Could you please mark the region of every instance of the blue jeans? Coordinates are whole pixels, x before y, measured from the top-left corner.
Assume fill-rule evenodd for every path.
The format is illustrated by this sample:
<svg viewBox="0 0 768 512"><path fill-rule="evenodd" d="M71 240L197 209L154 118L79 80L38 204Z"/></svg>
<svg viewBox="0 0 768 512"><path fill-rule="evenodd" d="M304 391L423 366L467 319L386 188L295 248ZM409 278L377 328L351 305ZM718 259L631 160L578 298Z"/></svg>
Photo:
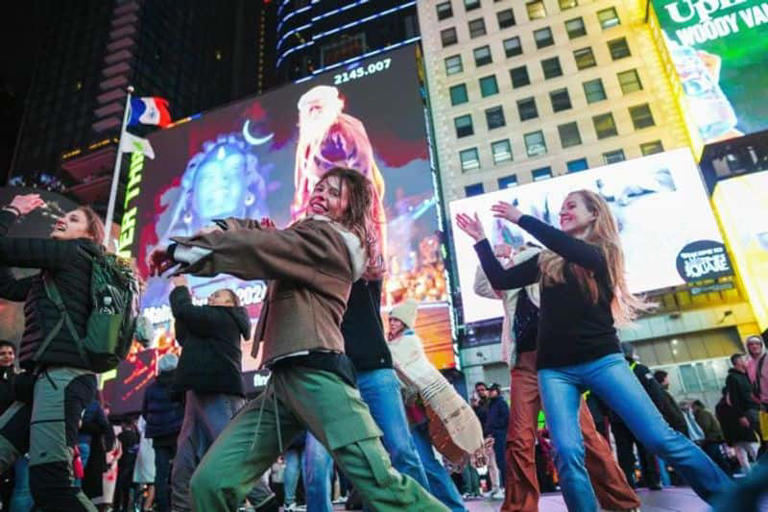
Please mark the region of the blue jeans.
<svg viewBox="0 0 768 512"><path fill-rule="evenodd" d="M450 475L443 465L438 461L435 455L426 424L422 424L414 427L411 431L412 437L421 460L426 472L430 488L433 495L453 512L465 512L466 510L461 496L457 488Z"/></svg>
<svg viewBox="0 0 768 512"><path fill-rule="evenodd" d="M400 392L400 384L393 369L380 369L358 373L357 385L363 400L368 406L373 418L383 433L382 442L390 456L393 467L398 471L413 478L425 489L429 490L427 477L410 433ZM315 467L313 471L305 473L305 488L307 495L308 512L331 510L330 487L330 478L333 465L329 462L324 466L314 461ZM331 462L331 456L319 442L309 441L312 436L308 433L305 451L304 468L308 467L308 459L317 461L323 454L317 453L322 449L326 460ZM321 475L323 467L328 469Z"/></svg>
<svg viewBox="0 0 768 512"><path fill-rule="evenodd" d="M302 467L307 508L307 512L332 512L331 489L331 477L333 469L333 460L323 445L312 435L312 434L307 433L303 456L303 467Z"/></svg>
<svg viewBox="0 0 768 512"><path fill-rule="evenodd" d="M620 416L629 429L646 448L674 466L702 499L710 501L718 494L730 488L731 482L724 472L699 448L691 441L674 430L667 424L643 387L621 354L613 354L585 363L563 367L538 370L541 397L555 450L555 460L568 509L581 512L598 511L598 504L585 468L583 443L578 421L578 415L581 393L586 389L590 389Z"/></svg>
<svg viewBox="0 0 768 512"><path fill-rule="evenodd" d="M295 502L296 493L301 467L300 451L295 449L290 449L284 453L285 464L284 481L284 504L289 505Z"/></svg>
<svg viewBox="0 0 768 512"><path fill-rule="evenodd" d="M14 480L14 488L11 499L10 506L10 510L16 512L32 512L34 508L34 504L29 483L29 460L27 455L22 455L16 461L14 468L15 475Z"/></svg>

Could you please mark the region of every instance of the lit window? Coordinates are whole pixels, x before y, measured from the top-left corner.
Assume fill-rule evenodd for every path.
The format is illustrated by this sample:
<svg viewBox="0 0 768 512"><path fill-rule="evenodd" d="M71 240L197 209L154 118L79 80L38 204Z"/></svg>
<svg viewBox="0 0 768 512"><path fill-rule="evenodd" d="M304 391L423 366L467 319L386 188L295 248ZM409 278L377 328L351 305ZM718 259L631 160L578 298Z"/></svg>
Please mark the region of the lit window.
<svg viewBox="0 0 768 512"><path fill-rule="evenodd" d="M565 10L576 7L578 4L577 0L559 0L559 6L561 10Z"/></svg>
<svg viewBox="0 0 768 512"><path fill-rule="evenodd" d="M563 74L561 66L558 57L554 57L540 61L545 79L549 79L561 76Z"/></svg>
<svg viewBox="0 0 768 512"><path fill-rule="evenodd" d="M454 122L456 133L457 138L460 138L473 135L474 133L472 120L471 115L467 114L459 117L454 118Z"/></svg>
<svg viewBox="0 0 768 512"><path fill-rule="evenodd" d="M611 164L620 162L625 160L625 155L622 149L611 151L603 153L603 160L604 164Z"/></svg>
<svg viewBox="0 0 768 512"><path fill-rule="evenodd" d="M526 7L529 20L533 20L542 18L546 17L546 10L544 5L543 0L534 0L526 3Z"/></svg>
<svg viewBox="0 0 768 512"><path fill-rule="evenodd" d="M453 55L455 56L448 57L444 59L445 64L446 74L449 75L460 73L463 71L463 67L462 60L460 55Z"/></svg>
<svg viewBox="0 0 768 512"><path fill-rule="evenodd" d="M610 28L620 25L620 20L617 13L616 9L613 7L609 7L611 8L604 9L597 12L597 16L601 26L604 30Z"/></svg>
<svg viewBox="0 0 768 512"><path fill-rule="evenodd" d="M533 32L535 42L538 49L550 46L554 44L554 42L551 30L548 26L544 28L540 29Z"/></svg>
<svg viewBox="0 0 768 512"><path fill-rule="evenodd" d="M512 161L512 151L510 141L507 139L494 142L491 145L493 160L496 165L500 164L505 162Z"/></svg>
<svg viewBox="0 0 768 512"><path fill-rule="evenodd" d="M532 96L528 98L522 99L517 101L517 106L520 120L524 121L538 117L538 114L536 105L535 100Z"/></svg>
<svg viewBox="0 0 768 512"><path fill-rule="evenodd" d="M444 2L436 5L437 16L438 20L443 20L449 18L453 16L452 6L450 1Z"/></svg>
<svg viewBox="0 0 768 512"><path fill-rule="evenodd" d="M567 88L563 88L550 92L550 98L553 110L553 112L559 112L565 110L571 109L572 105Z"/></svg>
<svg viewBox="0 0 768 512"><path fill-rule="evenodd" d="M617 60L631 56L631 54L626 38L623 37L612 40L607 43L611 56L613 60Z"/></svg>
<svg viewBox="0 0 768 512"><path fill-rule="evenodd" d="M606 94L601 79L598 78L593 80L587 81L583 83L583 88L585 93L586 99L588 103L592 103L604 100L606 99Z"/></svg>
<svg viewBox="0 0 768 512"><path fill-rule="evenodd" d="M453 86L449 89L451 101L451 105L457 105L462 104L468 102L468 98L467 89L465 84L458 84L460 85Z"/></svg>
<svg viewBox="0 0 768 512"><path fill-rule="evenodd" d="M521 67L514 68L510 70L510 75L512 83L513 88L517 88L525 86L530 84L530 81L526 66L519 66Z"/></svg>
<svg viewBox="0 0 768 512"><path fill-rule="evenodd" d="M616 135L618 134L615 122L611 112L609 113L593 116L593 122L598 139L601 139Z"/></svg>
<svg viewBox="0 0 768 512"><path fill-rule="evenodd" d="M442 44L443 48L444 47L450 46L457 43L457 34L455 28L451 27L443 30L440 32Z"/></svg>
<svg viewBox="0 0 768 512"><path fill-rule="evenodd" d="M491 76L484 77L479 80L479 83L482 97L487 97L498 93L499 91L497 81L495 75L489 75Z"/></svg>
<svg viewBox="0 0 768 512"><path fill-rule="evenodd" d="M490 130L498 128L505 126L505 119L503 111L501 106L497 106L485 110L485 114L488 128Z"/></svg>
<svg viewBox="0 0 768 512"><path fill-rule="evenodd" d="M664 152L663 143L659 140L655 141L646 143L640 145L641 152L643 156Z"/></svg>
<svg viewBox="0 0 768 512"><path fill-rule="evenodd" d="M566 162L567 170L569 173L582 171L588 169L588 162L586 158L581 158L579 159L573 160Z"/></svg>
<svg viewBox="0 0 768 512"><path fill-rule="evenodd" d="M552 177L552 171L551 167L547 166L547 167L538 168L531 171L533 181L539 181L547 179Z"/></svg>
<svg viewBox="0 0 768 512"><path fill-rule="evenodd" d="M636 69L632 69L627 71L618 73L617 75L620 86L623 93L626 94L637 91L642 90L643 88L639 75Z"/></svg>
<svg viewBox="0 0 768 512"><path fill-rule="evenodd" d="M477 183L471 185L465 186L465 193L466 197L470 197L480 195L484 193L484 188L482 183Z"/></svg>
<svg viewBox="0 0 768 512"><path fill-rule="evenodd" d="M479 156L477 148L471 148L459 152L462 171L465 172L478 169L480 166Z"/></svg>
<svg viewBox="0 0 768 512"><path fill-rule="evenodd" d="M648 104L643 104L628 108L635 129L640 129L656 125L653 118L652 113Z"/></svg>
<svg viewBox="0 0 768 512"><path fill-rule="evenodd" d="M505 176L497 179L498 183L499 189L505 189L515 187L518 183L516 175L511 175Z"/></svg>
<svg viewBox="0 0 768 512"><path fill-rule="evenodd" d="M468 24L470 36L472 38L480 37L486 34L486 29L485 24L483 18L478 18L469 22Z"/></svg>
<svg viewBox="0 0 768 512"><path fill-rule="evenodd" d="M585 25L583 19L580 17L565 21L566 30L570 39L573 39L584 36L587 34Z"/></svg>
<svg viewBox="0 0 768 512"><path fill-rule="evenodd" d="M573 53L576 63L578 69L581 70L592 67L596 66L596 61L591 47L588 47L576 50Z"/></svg>
<svg viewBox="0 0 768 512"><path fill-rule="evenodd" d="M581 144L582 141L578 127L577 122L573 122L557 126L562 148L566 148Z"/></svg>
<svg viewBox="0 0 768 512"><path fill-rule="evenodd" d="M489 45L484 47L476 48L473 52L474 58L476 66L478 67L492 63L492 57Z"/></svg>
<svg viewBox="0 0 768 512"><path fill-rule="evenodd" d="M515 20L514 13L512 9L508 9L501 11L497 12L497 19L500 30L501 29L507 28L515 25L516 21Z"/></svg>
<svg viewBox="0 0 768 512"><path fill-rule="evenodd" d="M503 41L503 45L506 57L511 57L519 55L523 53L519 37L515 36L515 37L510 38Z"/></svg>
<svg viewBox="0 0 768 512"><path fill-rule="evenodd" d="M547 148L544 136L542 131L536 131L524 135L524 140L526 148L527 156L532 157L543 155L547 153Z"/></svg>

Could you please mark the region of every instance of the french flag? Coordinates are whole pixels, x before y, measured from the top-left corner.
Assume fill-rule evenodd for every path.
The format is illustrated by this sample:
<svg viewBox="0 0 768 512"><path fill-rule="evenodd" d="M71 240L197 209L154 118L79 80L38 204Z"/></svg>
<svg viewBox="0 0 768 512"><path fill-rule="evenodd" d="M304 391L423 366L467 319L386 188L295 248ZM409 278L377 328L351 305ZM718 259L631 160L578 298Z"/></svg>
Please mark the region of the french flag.
<svg viewBox="0 0 768 512"><path fill-rule="evenodd" d="M141 97L139 98L131 98L130 113L128 124L129 126L138 124L155 125L162 127L168 126L172 122L168 106L168 100L158 97Z"/></svg>

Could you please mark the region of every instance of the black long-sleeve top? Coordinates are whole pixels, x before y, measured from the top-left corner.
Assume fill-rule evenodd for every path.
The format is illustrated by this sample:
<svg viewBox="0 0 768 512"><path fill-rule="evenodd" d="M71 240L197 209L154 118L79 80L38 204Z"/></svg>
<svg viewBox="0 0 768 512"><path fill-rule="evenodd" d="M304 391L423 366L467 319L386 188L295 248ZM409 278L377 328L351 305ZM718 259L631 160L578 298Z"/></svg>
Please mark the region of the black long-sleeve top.
<svg viewBox="0 0 768 512"><path fill-rule="evenodd" d="M564 258L567 264L564 271L565 283L542 285L538 337L537 367L541 369L579 364L595 360L609 354L620 352L619 343L611 310L613 289L604 253L599 247L573 237L528 215L523 215L518 224L551 250ZM474 245L486 276L493 287L498 290L519 288L536 282L540 280L539 255L508 269L504 269L494 255L487 238ZM598 285L598 300L594 303L580 285L572 271L571 264L576 264L592 272Z"/></svg>

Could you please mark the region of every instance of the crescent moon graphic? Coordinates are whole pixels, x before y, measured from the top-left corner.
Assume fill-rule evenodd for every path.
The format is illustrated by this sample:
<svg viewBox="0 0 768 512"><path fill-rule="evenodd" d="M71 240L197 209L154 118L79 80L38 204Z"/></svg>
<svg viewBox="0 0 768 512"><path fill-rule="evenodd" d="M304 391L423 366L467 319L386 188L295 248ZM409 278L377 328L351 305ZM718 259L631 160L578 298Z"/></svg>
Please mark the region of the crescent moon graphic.
<svg viewBox="0 0 768 512"><path fill-rule="evenodd" d="M270 141L274 136L274 132L261 138L251 135L249 129L250 120L246 120L243 126L242 131L243 136L246 142L252 145L256 146L264 144Z"/></svg>

